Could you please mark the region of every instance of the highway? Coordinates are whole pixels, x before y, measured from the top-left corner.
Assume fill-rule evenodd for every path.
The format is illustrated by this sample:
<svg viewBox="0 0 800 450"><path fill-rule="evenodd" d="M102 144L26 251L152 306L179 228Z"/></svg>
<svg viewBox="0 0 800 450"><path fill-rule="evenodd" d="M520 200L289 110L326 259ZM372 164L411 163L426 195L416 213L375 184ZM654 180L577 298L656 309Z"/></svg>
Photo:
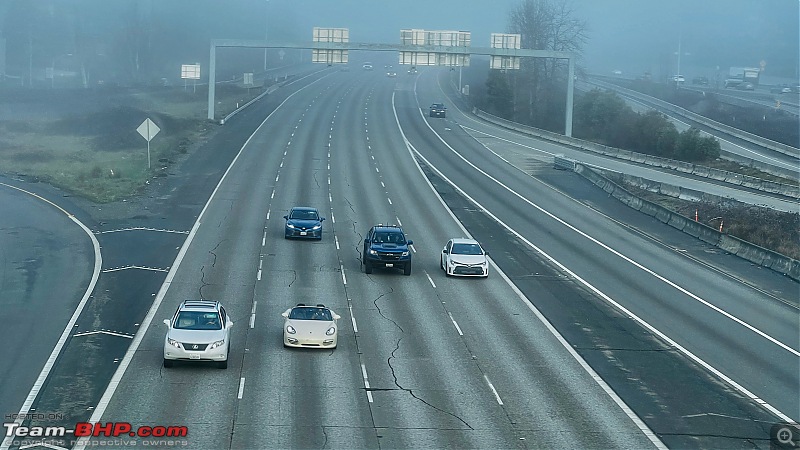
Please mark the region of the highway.
<svg viewBox="0 0 800 450"><path fill-rule="evenodd" d="M781 419L800 419L797 284L785 277L756 269L617 203L574 174L553 170L539 151L523 156L531 140L483 124L450 106L447 119L428 119L426 106L445 97L446 77L435 70L422 70L418 76L387 77L379 71L327 72L298 84L249 137L229 167L216 160L222 178L207 202L185 201L169 221L186 239L174 262L159 265L170 269L151 307L145 301L125 321L141 326L111 380L79 420L122 421L135 425L181 425L189 428L186 445L191 448L420 448L623 448L769 446L769 425ZM234 320L231 360L227 371L200 364L161 367L165 320L188 297L222 300ZM339 348L332 351L287 350L281 346L282 312L297 302L326 304L341 315ZM414 241L414 268L410 278L389 270L363 274L359 261L364 232L376 223L398 223ZM489 250L494 264L487 280L446 278L439 268L439 254L447 238L473 234ZM322 242L284 241L282 216L295 205L315 206L326 216ZM48 400L58 405L56 391Z"/></svg>

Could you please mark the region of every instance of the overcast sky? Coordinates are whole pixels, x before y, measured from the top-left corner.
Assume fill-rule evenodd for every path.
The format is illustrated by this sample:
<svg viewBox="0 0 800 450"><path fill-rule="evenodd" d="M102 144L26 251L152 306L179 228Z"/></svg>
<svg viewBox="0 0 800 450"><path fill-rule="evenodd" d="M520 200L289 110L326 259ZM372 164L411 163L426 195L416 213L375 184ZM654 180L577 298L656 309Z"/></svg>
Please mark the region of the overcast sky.
<svg viewBox="0 0 800 450"><path fill-rule="evenodd" d="M398 43L401 28L471 31L473 46L488 46L490 32L507 32L509 13L523 0L152 0L0 0L0 32L7 34L9 55L27 45L25 20L9 14L22 9L19 5L52 15L55 21L68 10L82 17L82 26L105 40L104 34L118 32L133 4L157 17L163 35L157 45L174 48L184 61L207 60L209 38L263 39L266 32L275 40L310 41L313 26L349 28L352 42ZM632 76L647 71L666 74L677 71L677 51L681 45L681 72L688 76L709 75L719 67L726 72L729 66L758 66L763 60L766 74L797 78L800 49L800 0L571 0L577 17L587 22L589 40L585 48L583 63L591 72L608 73L617 68ZM45 34L50 25L41 25Z"/></svg>

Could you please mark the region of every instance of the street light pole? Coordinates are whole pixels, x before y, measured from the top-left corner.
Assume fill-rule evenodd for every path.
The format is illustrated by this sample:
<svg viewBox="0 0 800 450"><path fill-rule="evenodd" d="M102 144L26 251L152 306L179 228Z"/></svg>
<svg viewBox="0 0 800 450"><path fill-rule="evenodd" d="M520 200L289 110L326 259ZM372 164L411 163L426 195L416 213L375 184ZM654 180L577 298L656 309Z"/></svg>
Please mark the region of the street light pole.
<svg viewBox="0 0 800 450"><path fill-rule="evenodd" d="M265 41L269 39L269 0L267 0L265 9L267 14L264 18L264 39ZM267 70L267 50L265 46L264 51L264 72L268 71Z"/></svg>

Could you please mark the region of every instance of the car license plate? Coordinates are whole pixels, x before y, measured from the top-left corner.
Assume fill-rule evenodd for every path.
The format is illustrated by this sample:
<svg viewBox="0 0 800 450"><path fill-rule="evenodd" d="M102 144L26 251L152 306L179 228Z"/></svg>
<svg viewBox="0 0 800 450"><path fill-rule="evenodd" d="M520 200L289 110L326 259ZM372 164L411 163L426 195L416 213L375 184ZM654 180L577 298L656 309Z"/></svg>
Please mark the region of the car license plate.
<svg viewBox="0 0 800 450"><path fill-rule="evenodd" d="M198 354L190 354L190 359L200 359L200 355Z"/></svg>
<svg viewBox="0 0 800 450"><path fill-rule="evenodd" d="M386 263L386 267L393 267L393 263Z"/></svg>
<svg viewBox="0 0 800 450"><path fill-rule="evenodd" d="M306 236L307 234L307 232L305 231L301 231L300 234L302 236Z"/></svg>

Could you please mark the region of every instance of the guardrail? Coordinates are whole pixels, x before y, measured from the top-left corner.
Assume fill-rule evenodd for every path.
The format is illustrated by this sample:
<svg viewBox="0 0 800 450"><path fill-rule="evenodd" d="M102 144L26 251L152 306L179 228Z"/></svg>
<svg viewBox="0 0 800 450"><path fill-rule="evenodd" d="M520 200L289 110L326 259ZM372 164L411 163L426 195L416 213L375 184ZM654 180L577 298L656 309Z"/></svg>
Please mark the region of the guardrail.
<svg viewBox="0 0 800 450"><path fill-rule="evenodd" d="M753 263L788 276L794 280L800 281L800 261L794 259L721 232L711 227L681 215L661 206L641 198L632 194L611 180L580 163L576 162L574 171L629 207L655 218L661 222L719 248Z"/></svg>
<svg viewBox="0 0 800 450"><path fill-rule="evenodd" d="M695 113L686 109L636 91L619 86L615 84L597 80L592 81L586 81L586 83L621 92L629 96L645 102L648 102L673 113L688 119L693 120L714 129L734 136L740 139L746 140L752 143L789 156L800 158L800 149L759 136L721 123Z"/></svg>
<svg viewBox="0 0 800 450"><path fill-rule="evenodd" d="M742 186L768 193L778 194L793 198L800 199L800 186L774 182L758 178L686 162L668 159L607 146L539 129L507 120L474 108L473 113L486 121L539 138L576 148L620 159L672 170L724 182L738 186ZM796 172L787 171L786 176L797 176Z"/></svg>

